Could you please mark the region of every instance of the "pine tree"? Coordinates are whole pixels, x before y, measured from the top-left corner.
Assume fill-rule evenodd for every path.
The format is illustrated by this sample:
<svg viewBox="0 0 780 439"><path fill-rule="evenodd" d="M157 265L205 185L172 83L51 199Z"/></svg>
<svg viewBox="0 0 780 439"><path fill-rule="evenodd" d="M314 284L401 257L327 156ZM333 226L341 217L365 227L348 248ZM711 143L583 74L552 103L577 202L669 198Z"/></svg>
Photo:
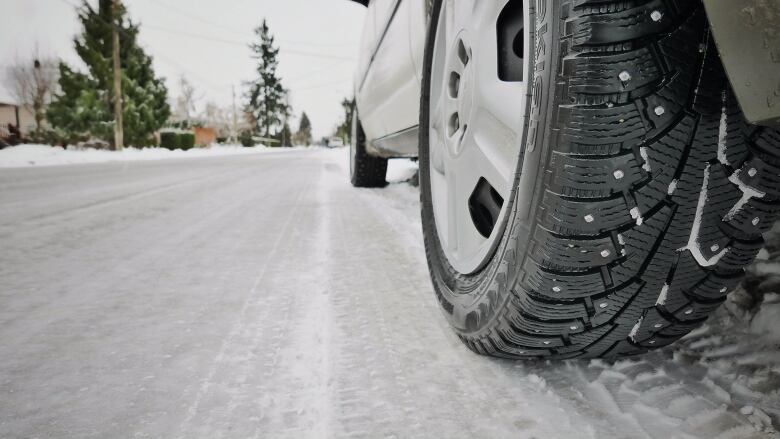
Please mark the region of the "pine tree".
<svg viewBox="0 0 780 439"><path fill-rule="evenodd" d="M267 138L272 138L272 131L278 134L282 128L290 110L287 100L287 91L282 85L277 73L279 48L274 47L274 38L269 29L267 22L263 20L262 24L255 29L255 33L260 43L252 43L250 47L253 59L257 61L256 71L258 75L257 79L248 83L249 89L247 94L248 102L246 106L246 112L251 113L255 122L255 131Z"/></svg>
<svg viewBox="0 0 780 439"><path fill-rule="evenodd" d="M112 27L114 22L119 27L120 43L120 61L122 72L123 126L125 143L137 146L146 146L154 143L153 133L164 125L171 113L167 100L167 90L162 79L155 76L152 66L152 60L137 44L139 26L128 19L126 10L121 3L114 20L112 0L99 0L97 11L85 0L78 12L83 31L74 41L76 52L87 67L87 73L80 72L63 63L59 64L60 76L59 84L61 89L48 109L47 117L51 124L65 132L73 140L80 138L94 136L113 143L114 101L112 82Z"/></svg>
<svg viewBox="0 0 780 439"><path fill-rule="evenodd" d="M311 124L307 114L303 112L300 119L299 126L298 130L295 137L296 144L303 145L310 145L312 142Z"/></svg>
<svg viewBox="0 0 780 439"><path fill-rule="evenodd" d="M280 146L285 147L289 147L293 146L292 143L292 134L291 129L288 123L285 121L281 130L278 135L278 139L280 142Z"/></svg>

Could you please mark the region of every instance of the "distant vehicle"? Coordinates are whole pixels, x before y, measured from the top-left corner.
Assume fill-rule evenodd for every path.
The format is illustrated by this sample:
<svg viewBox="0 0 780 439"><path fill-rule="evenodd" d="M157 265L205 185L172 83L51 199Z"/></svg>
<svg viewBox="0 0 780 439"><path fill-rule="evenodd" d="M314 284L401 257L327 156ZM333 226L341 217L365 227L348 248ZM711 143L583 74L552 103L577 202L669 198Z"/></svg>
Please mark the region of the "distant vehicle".
<svg viewBox="0 0 780 439"><path fill-rule="evenodd" d="M615 357L639 353L669 344L702 324L743 277L743 269L763 246L762 236L780 215L780 70L775 61L780 50L780 1L669 0L640 2L564 0L352 0L368 7L354 84L355 102L349 178L356 187L384 186L388 157L419 157L423 235L433 286L444 313L463 343L478 353L513 358Z"/></svg>
<svg viewBox="0 0 780 439"><path fill-rule="evenodd" d="M326 146L332 148L341 147L345 146L343 139L339 137L331 137L327 139L327 141Z"/></svg>

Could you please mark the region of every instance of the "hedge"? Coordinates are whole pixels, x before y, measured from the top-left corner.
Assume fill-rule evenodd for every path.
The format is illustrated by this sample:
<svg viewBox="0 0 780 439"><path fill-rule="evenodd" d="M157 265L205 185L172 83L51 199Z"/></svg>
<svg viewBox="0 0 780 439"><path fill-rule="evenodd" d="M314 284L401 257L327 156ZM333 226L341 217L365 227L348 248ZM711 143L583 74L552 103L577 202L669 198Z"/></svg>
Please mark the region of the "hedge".
<svg viewBox="0 0 780 439"><path fill-rule="evenodd" d="M250 131L244 131L240 133L240 143L245 147L252 147L256 144Z"/></svg>
<svg viewBox="0 0 780 439"><path fill-rule="evenodd" d="M195 144L195 136L193 132L164 131L160 133L160 147L172 150L178 149L187 150L193 148Z"/></svg>
<svg viewBox="0 0 780 439"><path fill-rule="evenodd" d="M183 133L179 133L178 138L179 147L183 150L189 150L195 146L195 134L191 132L185 132Z"/></svg>

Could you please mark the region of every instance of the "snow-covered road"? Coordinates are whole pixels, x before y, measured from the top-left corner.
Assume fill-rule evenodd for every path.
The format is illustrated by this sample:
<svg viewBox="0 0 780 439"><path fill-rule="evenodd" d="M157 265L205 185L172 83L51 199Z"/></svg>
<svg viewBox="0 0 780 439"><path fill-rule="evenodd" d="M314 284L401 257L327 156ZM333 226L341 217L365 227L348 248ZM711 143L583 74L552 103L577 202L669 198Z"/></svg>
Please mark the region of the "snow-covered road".
<svg viewBox="0 0 780 439"><path fill-rule="evenodd" d="M357 190L347 184L345 150L300 150L249 155L146 162L126 162L0 170L0 437L190 438L423 437L446 438L776 438L780 417L780 352L771 337L745 334L758 328L723 308L711 323L671 349L611 365L603 362L521 363L479 357L464 348L442 319L428 279L419 228L416 188L400 182L381 190ZM777 304L766 304L757 319L773 323L780 314L780 297L769 295Z"/></svg>

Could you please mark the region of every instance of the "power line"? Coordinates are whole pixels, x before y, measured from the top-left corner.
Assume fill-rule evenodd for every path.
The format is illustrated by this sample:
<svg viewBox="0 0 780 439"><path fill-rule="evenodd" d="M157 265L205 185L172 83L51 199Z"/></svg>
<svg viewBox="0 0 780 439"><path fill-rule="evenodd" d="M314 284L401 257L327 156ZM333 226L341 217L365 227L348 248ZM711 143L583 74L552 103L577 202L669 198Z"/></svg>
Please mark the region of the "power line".
<svg viewBox="0 0 780 439"><path fill-rule="evenodd" d="M209 25L233 34L234 35L240 35L234 28L226 27L221 23L209 20L173 5L160 0L154 1L150 1L150 3L167 9L175 12L183 16L201 23ZM355 44L351 42L335 43L331 43L313 42L276 39L277 42L284 44L324 47L349 46Z"/></svg>
<svg viewBox="0 0 780 439"><path fill-rule="evenodd" d="M215 27L231 33L237 34L234 28L229 28L225 27L221 24L216 23L202 18L193 14L188 11L179 8L162 1L158 0L149 2L155 5L162 7L195 21Z"/></svg>
<svg viewBox="0 0 780 439"><path fill-rule="evenodd" d="M157 56L170 64L178 70L180 74L187 76L193 77L201 82L213 91L217 93L226 93L222 86L217 85L204 77L189 70L185 68L179 63L175 60L157 51Z"/></svg>
<svg viewBox="0 0 780 439"><path fill-rule="evenodd" d="M214 37L210 37L188 32L170 29L148 24L144 24L143 27L150 29L166 33L213 42L244 47L245 49L250 43ZM288 54L321 58L333 59L345 61L355 61L355 58L343 56L326 54L308 51L286 48L282 52Z"/></svg>
<svg viewBox="0 0 780 439"><path fill-rule="evenodd" d="M344 84L352 80L348 78L343 78L336 81L334 81L318 84L313 85L305 87L301 87L294 90L294 92L303 91L331 86L333 85Z"/></svg>
<svg viewBox="0 0 780 439"><path fill-rule="evenodd" d="M208 41L237 46L247 47L249 43L241 41L225 39L216 37L210 37L193 33L171 29L163 27L147 24L143 24L143 27L162 32L172 34ZM350 57L318 53L309 51L285 48L283 53L295 55L329 59L333 59L345 61L355 61L355 57ZM67 0L59 0L62 2L78 10L82 6L77 6ZM97 14L95 18L109 26L114 26L114 24L107 22ZM119 27L119 33L126 35L125 30ZM136 25L140 28L141 24Z"/></svg>
<svg viewBox="0 0 780 439"><path fill-rule="evenodd" d="M288 79L291 81L297 81L310 78L311 77L323 73L332 69L340 66L345 63L341 61L337 61L337 62L327 65L323 68L307 72L307 73Z"/></svg>

